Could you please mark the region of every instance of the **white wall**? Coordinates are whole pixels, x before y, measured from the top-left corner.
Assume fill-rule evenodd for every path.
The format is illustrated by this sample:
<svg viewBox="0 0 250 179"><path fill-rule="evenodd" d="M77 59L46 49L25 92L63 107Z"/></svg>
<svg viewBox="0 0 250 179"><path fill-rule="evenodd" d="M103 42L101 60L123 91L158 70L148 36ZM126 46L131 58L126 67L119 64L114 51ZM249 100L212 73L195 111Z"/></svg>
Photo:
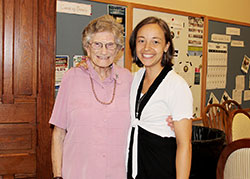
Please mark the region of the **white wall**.
<svg viewBox="0 0 250 179"><path fill-rule="evenodd" d="M250 15L249 11L250 7L250 0L236 0L238 1L232 0L119 0L121 1L134 3L147 5L164 8L176 10L204 15L230 20L248 23L250 23Z"/></svg>

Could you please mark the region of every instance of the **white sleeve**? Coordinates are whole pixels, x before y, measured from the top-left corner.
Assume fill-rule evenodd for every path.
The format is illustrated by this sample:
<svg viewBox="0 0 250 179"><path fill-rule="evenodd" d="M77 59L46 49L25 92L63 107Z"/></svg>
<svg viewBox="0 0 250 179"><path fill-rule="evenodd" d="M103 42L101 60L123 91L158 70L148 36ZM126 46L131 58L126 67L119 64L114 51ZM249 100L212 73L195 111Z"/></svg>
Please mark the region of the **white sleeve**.
<svg viewBox="0 0 250 179"><path fill-rule="evenodd" d="M180 120L186 118L191 119L193 114L193 99L191 91L188 85L184 79L180 78L174 82L174 85L171 85L172 87L170 94L170 106L169 106L173 120Z"/></svg>

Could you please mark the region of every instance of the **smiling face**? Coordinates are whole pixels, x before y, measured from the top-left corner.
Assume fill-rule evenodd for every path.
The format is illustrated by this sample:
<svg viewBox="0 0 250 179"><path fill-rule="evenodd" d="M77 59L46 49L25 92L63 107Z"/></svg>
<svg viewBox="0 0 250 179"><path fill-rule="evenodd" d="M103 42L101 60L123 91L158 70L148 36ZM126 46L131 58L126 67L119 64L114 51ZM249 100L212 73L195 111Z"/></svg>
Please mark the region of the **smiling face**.
<svg viewBox="0 0 250 179"><path fill-rule="evenodd" d="M87 52L87 54L91 61L94 66L100 68L107 68L113 63L118 52L119 51L118 48L112 49L108 48L110 47L110 44L115 44L115 38L113 34L114 33L109 32L105 31L107 32L98 32L92 35L91 38L90 44L85 47L85 49ZM96 48L96 45L100 44L104 45L100 48Z"/></svg>
<svg viewBox="0 0 250 179"><path fill-rule="evenodd" d="M136 43L136 52L137 56L146 68L151 68L153 67L162 68L161 63L162 57L164 52L167 52L169 45L170 44L166 44L164 33L160 26L157 24L148 24L141 27L137 34Z"/></svg>

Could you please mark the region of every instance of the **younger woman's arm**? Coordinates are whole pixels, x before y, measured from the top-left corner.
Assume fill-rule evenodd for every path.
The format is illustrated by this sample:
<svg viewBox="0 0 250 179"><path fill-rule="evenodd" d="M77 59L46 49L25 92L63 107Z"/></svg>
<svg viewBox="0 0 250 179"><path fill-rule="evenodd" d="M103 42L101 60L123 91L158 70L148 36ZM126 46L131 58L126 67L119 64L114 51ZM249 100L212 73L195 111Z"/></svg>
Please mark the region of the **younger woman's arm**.
<svg viewBox="0 0 250 179"><path fill-rule="evenodd" d="M174 121L174 127L176 138L177 143L176 162L176 179L189 179L190 171L191 167L192 147L191 141L192 131L192 120L187 119L183 119L179 121Z"/></svg>

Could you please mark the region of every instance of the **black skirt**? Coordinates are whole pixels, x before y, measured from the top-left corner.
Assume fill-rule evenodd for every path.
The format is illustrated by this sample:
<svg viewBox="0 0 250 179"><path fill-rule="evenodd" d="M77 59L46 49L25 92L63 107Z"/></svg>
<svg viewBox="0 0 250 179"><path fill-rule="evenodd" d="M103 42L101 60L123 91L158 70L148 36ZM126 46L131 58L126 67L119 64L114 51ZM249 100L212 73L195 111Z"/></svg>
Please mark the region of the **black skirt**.
<svg viewBox="0 0 250 179"><path fill-rule="evenodd" d="M137 161L138 165L138 171L137 175L135 179L176 179L176 169L175 165L176 155L176 138L172 137L162 137L147 131L139 126L138 129L138 155L137 153L138 159ZM128 167L127 178L132 179L132 149L133 141L134 127L131 132L130 144L129 149Z"/></svg>

